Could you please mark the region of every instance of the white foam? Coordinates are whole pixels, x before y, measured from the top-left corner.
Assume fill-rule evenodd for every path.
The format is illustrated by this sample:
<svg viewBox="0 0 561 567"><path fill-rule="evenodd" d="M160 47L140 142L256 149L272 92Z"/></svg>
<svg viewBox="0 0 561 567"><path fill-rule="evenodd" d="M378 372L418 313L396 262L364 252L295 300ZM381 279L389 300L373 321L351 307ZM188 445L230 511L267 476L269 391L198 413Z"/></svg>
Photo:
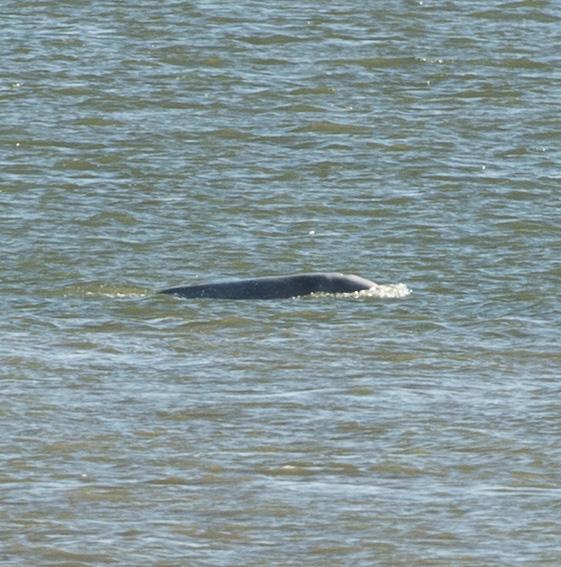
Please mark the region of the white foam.
<svg viewBox="0 0 561 567"><path fill-rule="evenodd" d="M411 290L403 283L398 283L396 284L386 284L380 285L376 284L371 288L355 293L359 297L391 298L403 298L408 296L411 294Z"/></svg>

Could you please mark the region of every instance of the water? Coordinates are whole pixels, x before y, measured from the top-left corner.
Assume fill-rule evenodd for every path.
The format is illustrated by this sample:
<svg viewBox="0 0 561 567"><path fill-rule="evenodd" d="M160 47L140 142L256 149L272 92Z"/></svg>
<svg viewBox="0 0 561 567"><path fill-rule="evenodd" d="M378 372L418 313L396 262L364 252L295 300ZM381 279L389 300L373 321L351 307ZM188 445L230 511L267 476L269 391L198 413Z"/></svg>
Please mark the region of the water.
<svg viewBox="0 0 561 567"><path fill-rule="evenodd" d="M555 2L277 2L44 2L1 3L0 126L1 279L0 562L3 566L180 565L437 565L448 566L557 565L561 554L560 253L560 67L561 15ZM384 293L302 298L284 301L189 301L154 295L155 289L226 278L286 274L307 271L342 271L374 279Z"/></svg>

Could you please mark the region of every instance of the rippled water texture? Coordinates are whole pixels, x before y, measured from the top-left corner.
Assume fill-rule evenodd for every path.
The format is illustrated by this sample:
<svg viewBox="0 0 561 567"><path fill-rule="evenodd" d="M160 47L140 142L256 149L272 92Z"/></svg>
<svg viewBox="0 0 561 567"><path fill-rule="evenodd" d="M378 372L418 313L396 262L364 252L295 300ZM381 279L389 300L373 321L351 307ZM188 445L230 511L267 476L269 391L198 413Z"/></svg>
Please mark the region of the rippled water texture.
<svg viewBox="0 0 561 567"><path fill-rule="evenodd" d="M5 567L308 565L557 566L561 555L561 310L560 306L561 12L553 1L223 2L78 2L45 0L1 3L0 10L0 211L2 319L0 323L0 563ZM224 279L296 273L310 271L354 273L377 282L379 293L316 296L280 301L183 300L154 294L157 289Z"/></svg>

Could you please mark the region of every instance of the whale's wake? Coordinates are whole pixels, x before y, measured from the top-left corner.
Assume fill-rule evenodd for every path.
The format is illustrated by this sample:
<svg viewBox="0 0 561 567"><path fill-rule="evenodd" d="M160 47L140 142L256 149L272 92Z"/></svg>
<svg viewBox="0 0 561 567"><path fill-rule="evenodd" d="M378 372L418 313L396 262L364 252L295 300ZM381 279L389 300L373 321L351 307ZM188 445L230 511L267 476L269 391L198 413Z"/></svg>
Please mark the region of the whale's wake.
<svg viewBox="0 0 561 567"><path fill-rule="evenodd" d="M358 298L391 298L398 299L407 297L411 294L411 290L403 283L399 283L395 284L376 284L368 289L350 293L336 294L349 297L347 296Z"/></svg>

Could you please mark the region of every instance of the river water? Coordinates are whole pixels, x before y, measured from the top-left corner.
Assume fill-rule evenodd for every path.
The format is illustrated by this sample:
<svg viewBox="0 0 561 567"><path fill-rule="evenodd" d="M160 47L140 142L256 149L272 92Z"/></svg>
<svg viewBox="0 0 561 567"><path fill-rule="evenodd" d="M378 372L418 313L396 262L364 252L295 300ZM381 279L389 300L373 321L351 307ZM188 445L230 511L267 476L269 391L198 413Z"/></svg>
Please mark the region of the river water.
<svg viewBox="0 0 561 567"><path fill-rule="evenodd" d="M7 1L0 3L0 213L2 318L0 322L0 562L3 567L314 565L558 566L561 555L561 173L561 13L558 2L539 1L270 1ZM154 294L160 288L232 278L287 274L310 271L356 273L381 285L374 294L316 296L276 301L183 300Z"/></svg>

